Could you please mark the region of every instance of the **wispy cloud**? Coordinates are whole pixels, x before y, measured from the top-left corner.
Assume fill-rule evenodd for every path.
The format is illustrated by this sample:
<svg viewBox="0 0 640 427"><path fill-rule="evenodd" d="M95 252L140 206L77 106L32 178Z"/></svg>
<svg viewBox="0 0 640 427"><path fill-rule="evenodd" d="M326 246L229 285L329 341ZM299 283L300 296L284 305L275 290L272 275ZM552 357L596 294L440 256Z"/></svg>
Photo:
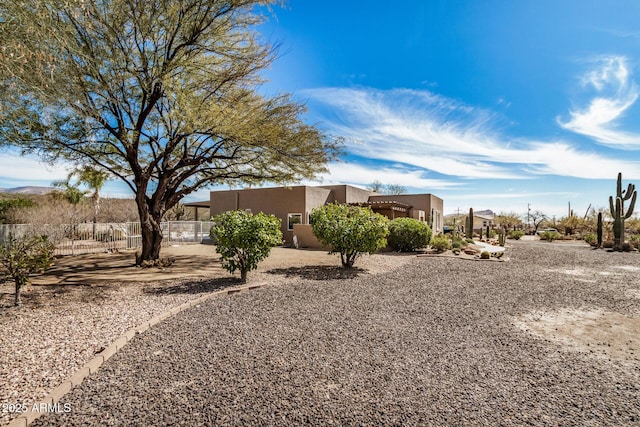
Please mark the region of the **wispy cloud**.
<svg viewBox="0 0 640 427"><path fill-rule="evenodd" d="M72 168L70 165L62 164L58 164L53 166L41 162L33 158L20 156L6 152L0 154L2 157L2 163L10 166L0 169L0 176L4 181L13 182L20 186L27 185L46 186L51 185L52 181L65 179Z"/></svg>
<svg viewBox="0 0 640 427"><path fill-rule="evenodd" d="M624 131L617 128L617 123L625 113L637 100L640 93L638 87L631 77L626 58L621 56L613 56L598 59L595 63L595 67L582 76L582 85L586 88L593 88L598 95L590 100L586 107L576 109L569 112L571 119L565 122L558 118L558 123L565 129L591 137L601 144L627 149L640 147L640 134Z"/></svg>
<svg viewBox="0 0 640 427"><path fill-rule="evenodd" d="M312 102L317 102L326 107L323 121L330 131L347 138L349 152L365 158L397 163L435 172L452 177L503 179L527 179L533 175L546 174L585 178L609 178L621 170L631 172L639 169L638 162L610 159L593 152L584 152L563 141L544 142L523 138L509 138L499 132L500 119L493 114L426 91L396 89L388 91L366 88L325 88L306 91ZM592 76L594 82L604 81L606 76Z"/></svg>
<svg viewBox="0 0 640 427"><path fill-rule="evenodd" d="M329 165L329 173L320 181L324 184L350 184L365 187L377 180L386 185L400 185L404 187L419 190L424 189L425 193L434 190L450 189L458 186L462 184L448 180L428 178L426 171L413 168L408 168L402 165L392 165L380 167L369 166L352 162L348 163L333 163ZM316 185L319 183L315 182L310 184Z"/></svg>

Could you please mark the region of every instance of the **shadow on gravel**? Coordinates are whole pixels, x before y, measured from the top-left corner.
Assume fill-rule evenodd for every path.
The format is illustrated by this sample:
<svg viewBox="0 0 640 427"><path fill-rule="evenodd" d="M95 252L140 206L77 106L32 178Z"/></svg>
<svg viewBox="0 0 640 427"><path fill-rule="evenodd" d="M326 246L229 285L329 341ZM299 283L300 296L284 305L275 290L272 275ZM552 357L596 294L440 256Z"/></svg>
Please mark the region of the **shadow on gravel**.
<svg viewBox="0 0 640 427"><path fill-rule="evenodd" d="M356 267L350 269L346 269L336 266L318 265L314 266L295 267L271 269L266 272L270 274L282 275L286 277L298 277L303 279L318 280L336 280L353 279L366 272L366 270Z"/></svg>
<svg viewBox="0 0 640 427"><path fill-rule="evenodd" d="M197 294L210 292L224 289L230 287L236 286L241 284L240 278L226 277L205 280L191 281L163 285L147 286L144 289L144 293L158 295L185 294Z"/></svg>

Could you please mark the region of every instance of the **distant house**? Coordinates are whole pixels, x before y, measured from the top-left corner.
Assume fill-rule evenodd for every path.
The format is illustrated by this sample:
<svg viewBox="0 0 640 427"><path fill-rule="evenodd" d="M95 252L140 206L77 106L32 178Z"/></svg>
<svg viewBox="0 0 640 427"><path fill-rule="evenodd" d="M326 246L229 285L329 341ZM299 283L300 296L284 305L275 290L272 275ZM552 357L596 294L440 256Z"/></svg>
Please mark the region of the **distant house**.
<svg viewBox="0 0 640 427"><path fill-rule="evenodd" d="M309 216L313 208L334 202L369 206L374 211L382 214L391 219L402 217L409 217L429 222L436 234L443 231L443 200L431 194L383 195L349 185L335 185L333 186L301 186L215 191L210 192L209 210L212 216L229 210L243 210L255 213L262 212L274 215L282 220L281 228L284 240L290 244L294 242L294 234L300 245L312 247L319 246L311 231Z"/></svg>
<svg viewBox="0 0 640 427"><path fill-rule="evenodd" d="M493 229L495 224L495 215L493 211L489 209L479 211L474 211L474 218L473 231L479 233L483 230L488 226ZM463 231L466 223L467 213L462 214L450 214L445 217L445 222L452 223L454 219L455 219L462 232Z"/></svg>

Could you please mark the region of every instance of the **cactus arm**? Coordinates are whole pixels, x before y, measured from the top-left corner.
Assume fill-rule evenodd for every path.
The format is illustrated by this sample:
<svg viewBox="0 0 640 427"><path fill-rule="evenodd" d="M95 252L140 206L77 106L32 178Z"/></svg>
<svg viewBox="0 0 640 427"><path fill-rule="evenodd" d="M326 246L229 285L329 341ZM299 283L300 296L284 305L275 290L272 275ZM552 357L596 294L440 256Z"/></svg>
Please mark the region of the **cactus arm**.
<svg viewBox="0 0 640 427"><path fill-rule="evenodd" d="M632 194L631 201L628 209L624 217L626 219L630 218L633 213L637 196L637 192L635 190Z"/></svg>
<svg viewBox="0 0 640 427"><path fill-rule="evenodd" d="M623 193L624 197L622 198L625 200L629 200L634 192L636 186L630 183L628 186L627 190L624 192Z"/></svg>
<svg viewBox="0 0 640 427"><path fill-rule="evenodd" d="M619 173L617 179L617 188L616 193L617 197L622 197L622 175L623 174Z"/></svg>
<svg viewBox="0 0 640 427"><path fill-rule="evenodd" d="M614 205L613 196L610 196L609 199L610 206L610 210L611 216L615 218L616 214Z"/></svg>

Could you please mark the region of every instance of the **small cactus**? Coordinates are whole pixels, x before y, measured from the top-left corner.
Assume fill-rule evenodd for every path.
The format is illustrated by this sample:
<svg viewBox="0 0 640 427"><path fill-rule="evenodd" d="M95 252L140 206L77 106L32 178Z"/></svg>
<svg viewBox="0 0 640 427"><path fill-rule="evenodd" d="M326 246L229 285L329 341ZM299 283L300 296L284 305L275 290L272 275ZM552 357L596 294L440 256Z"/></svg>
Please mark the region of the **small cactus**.
<svg viewBox="0 0 640 427"><path fill-rule="evenodd" d="M601 249L602 245L603 239L602 241L603 233L603 225L602 212L598 212L597 225L597 247Z"/></svg>

